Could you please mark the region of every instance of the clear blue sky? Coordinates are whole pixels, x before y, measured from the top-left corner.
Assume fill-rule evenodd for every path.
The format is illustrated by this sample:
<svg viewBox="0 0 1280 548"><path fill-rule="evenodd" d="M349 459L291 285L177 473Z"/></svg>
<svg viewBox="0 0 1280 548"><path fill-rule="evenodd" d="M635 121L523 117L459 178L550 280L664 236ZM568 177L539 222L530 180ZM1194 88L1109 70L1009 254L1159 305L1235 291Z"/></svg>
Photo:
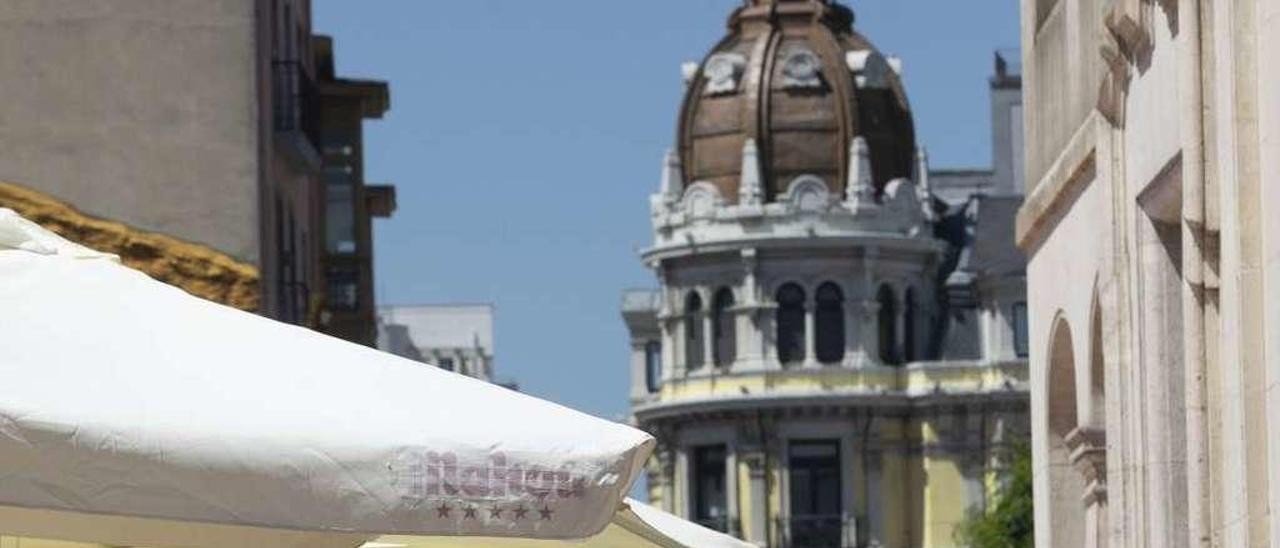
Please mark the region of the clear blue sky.
<svg viewBox="0 0 1280 548"><path fill-rule="evenodd" d="M723 35L726 16L741 0L314 0L315 30L333 36L340 74L389 80L393 106L385 120L366 124L367 180L397 185L399 209L393 218L375 223L377 287L381 303L493 302L497 310L496 363L500 377L518 380L523 391L608 418L623 418L629 404L628 339L618 310L622 288L655 286L652 274L639 264L636 251L650 242L647 196L657 188L663 151L671 145L681 89L680 63L698 59ZM850 3L857 15L856 27L886 53L901 56L920 141L929 148L934 167L986 167L990 158L987 84L994 49L1018 46L1018 0L866 0Z"/></svg>

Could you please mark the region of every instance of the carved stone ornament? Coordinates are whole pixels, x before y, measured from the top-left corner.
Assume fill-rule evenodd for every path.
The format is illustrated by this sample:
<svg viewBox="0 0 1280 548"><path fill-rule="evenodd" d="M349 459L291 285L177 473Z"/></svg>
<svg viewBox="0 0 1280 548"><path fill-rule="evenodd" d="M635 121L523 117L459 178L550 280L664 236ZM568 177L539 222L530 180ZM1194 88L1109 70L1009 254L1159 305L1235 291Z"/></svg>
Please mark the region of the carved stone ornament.
<svg viewBox="0 0 1280 548"><path fill-rule="evenodd" d="M696 182L686 190L682 199L682 204L685 214L694 219L706 219L714 217L717 209L724 206L725 202L717 187L707 182Z"/></svg>
<svg viewBox="0 0 1280 548"><path fill-rule="evenodd" d="M1108 69L1101 81L1096 105L1099 111L1113 127L1123 127L1125 116L1125 99L1131 79L1132 65L1147 62L1153 45L1154 23L1150 5L1154 0L1116 0L1104 17L1105 30L1099 52ZM1170 8L1168 2L1161 2L1171 21L1177 21L1176 7Z"/></svg>
<svg viewBox="0 0 1280 548"><path fill-rule="evenodd" d="M812 175L801 175L793 180L789 185L785 197L794 211L813 213L824 211L831 206L831 196L827 185L823 179Z"/></svg>
<svg viewBox="0 0 1280 548"><path fill-rule="evenodd" d="M1070 462L1085 479L1086 485L1083 501L1087 506L1097 503L1105 503L1107 499L1106 456L1106 438L1105 431L1097 428L1081 427L1072 431L1065 437L1064 441L1070 453Z"/></svg>
<svg viewBox="0 0 1280 548"><path fill-rule="evenodd" d="M740 80L746 65L746 57L736 53L717 53L709 58L703 71L707 81L704 93L708 95L718 95L736 93Z"/></svg>
<svg viewBox="0 0 1280 548"><path fill-rule="evenodd" d="M821 88L822 84L820 73L821 69L821 62L818 56L809 50L797 48L789 51L784 54L782 70L782 82L784 88L789 89Z"/></svg>

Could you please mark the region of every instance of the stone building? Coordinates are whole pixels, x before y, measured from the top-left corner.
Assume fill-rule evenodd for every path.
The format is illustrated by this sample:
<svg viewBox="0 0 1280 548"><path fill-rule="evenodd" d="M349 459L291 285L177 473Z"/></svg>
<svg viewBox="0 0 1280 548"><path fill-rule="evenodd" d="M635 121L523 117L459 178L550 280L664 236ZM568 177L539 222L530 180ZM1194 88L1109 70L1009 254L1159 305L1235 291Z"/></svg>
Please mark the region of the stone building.
<svg viewBox="0 0 1280 548"><path fill-rule="evenodd" d="M659 445L647 469L649 499L663 509L767 547L952 546L954 528L969 509L982 509L1000 476L1010 444L1029 433L1023 261L1013 245L1013 224L1021 186L1015 167L1021 150L1019 78L1002 57L992 81L995 157L992 169L931 171L917 142L898 60L885 56L853 29L853 11L825 0L750 0L730 15L728 35L700 62L685 66L686 94L679 118L676 148L664 160L660 188L650 201L655 242L641 256L658 277L659 289L627 291L621 311L631 336L632 409L636 425L656 435Z"/></svg>
<svg viewBox="0 0 1280 548"><path fill-rule="evenodd" d="M1280 126L1280 2L1273 0L1022 0L1027 196L1017 219L1017 240L1028 256L1037 546L1270 547L1280 543L1280 524L1271 513L1280 503L1280 400L1277 396L1280 345L1280 226L1280 158L1274 151Z"/></svg>
<svg viewBox="0 0 1280 548"><path fill-rule="evenodd" d="M368 231L370 216L389 215L395 204L391 187L365 187L361 170L360 119L380 117L390 104L386 83L342 79L332 74L332 41L312 35L310 0L175 0L166 2L46 0L11 0L0 5L0 72L4 77L0 121L0 204L87 245L119 254L127 264L198 295L285 321L320 328L365 344L373 344L374 326ZM351 247L335 249L327 245L335 227L356 227ZM343 169L351 195L335 201L331 173Z"/></svg>
<svg viewBox="0 0 1280 548"><path fill-rule="evenodd" d="M385 306L378 309L378 331L377 348L404 357L437 366L443 369L490 382L494 382L494 321L492 305L422 305L418 306Z"/></svg>

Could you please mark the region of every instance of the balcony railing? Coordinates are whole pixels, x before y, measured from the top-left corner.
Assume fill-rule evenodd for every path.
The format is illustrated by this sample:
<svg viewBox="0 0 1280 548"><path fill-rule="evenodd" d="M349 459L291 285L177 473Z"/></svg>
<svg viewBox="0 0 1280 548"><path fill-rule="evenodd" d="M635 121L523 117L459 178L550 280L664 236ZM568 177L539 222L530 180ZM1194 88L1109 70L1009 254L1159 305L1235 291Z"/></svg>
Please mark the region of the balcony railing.
<svg viewBox="0 0 1280 548"><path fill-rule="evenodd" d="M856 536L853 518L840 515L807 515L779 518L779 527L782 537L782 547L787 548L850 548L854 546Z"/></svg>
<svg viewBox="0 0 1280 548"><path fill-rule="evenodd" d="M274 128L277 133L301 134L315 152L320 150L320 134L319 97L317 85L301 61L291 61L275 60L272 65L274 116Z"/></svg>

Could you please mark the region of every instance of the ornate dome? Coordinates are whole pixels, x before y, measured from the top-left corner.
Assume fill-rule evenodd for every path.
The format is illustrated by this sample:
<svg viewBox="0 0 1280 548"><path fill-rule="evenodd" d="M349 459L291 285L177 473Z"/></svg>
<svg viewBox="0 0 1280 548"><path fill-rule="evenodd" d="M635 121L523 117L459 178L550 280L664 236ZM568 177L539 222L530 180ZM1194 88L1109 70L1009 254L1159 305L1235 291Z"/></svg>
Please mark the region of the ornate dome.
<svg viewBox="0 0 1280 548"><path fill-rule="evenodd" d="M872 177L878 193L893 179L911 177L915 154L914 128L906 96L894 65L853 29L853 11L831 0L748 0L729 17L729 32L691 75L681 112L678 139L684 186L703 180L716 186L727 203L738 202L744 150L749 139L757 145L764 201L773 201L786 192L794 179L806 175L820 177L834 196L843 195L850 168L851 151L856 137L863 136L870 150Z"/></svg>

